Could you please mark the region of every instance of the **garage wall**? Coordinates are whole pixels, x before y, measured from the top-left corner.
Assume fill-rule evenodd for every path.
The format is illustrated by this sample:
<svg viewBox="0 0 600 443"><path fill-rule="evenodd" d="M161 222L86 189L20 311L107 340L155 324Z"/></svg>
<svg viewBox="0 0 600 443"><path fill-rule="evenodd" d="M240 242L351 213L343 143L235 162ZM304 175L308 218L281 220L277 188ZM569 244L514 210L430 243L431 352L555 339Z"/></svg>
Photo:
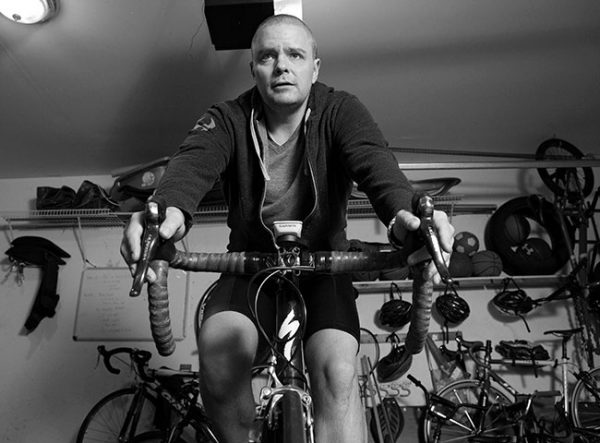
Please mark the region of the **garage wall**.
<svg viewBox="0 0 600 443"><path fill-rule="evenodd" d="M97 344L138 346L154 352L153 364L176 367L181 363L188 363L197 369L197 357L193 335L193 321L194 309L200 296L215 276L207 274L190 276L185 315L185 338L177 343L177 350L169 359L157 356L152 342L142 341L129 342L77 341L73 339L82 270L91 267L123 267L123 262L118 251L122 228L59 228L21 231L4 224L0 233L0 250L5 251L11 239L23 235L38 235L50 239L72 255L59 271L58 292L61 296L55 317L44 319L35 331L26 336L22 328L36 294L40 276L39 269L27 268L20 286L4 255L2 259L2 278L0 282L0 345L3 355L0 361L0 395L4 400L0 405L0 441L29 443L72 442L85 413L101 396L129 382L131 374L124 370L120 376L111 375L98 363L96 349ZM464 323L450 330L460 330L468 339L516 339L541 340L552 351L556 350L555 341L546 341L541 332L550 328L570 327L573 323L573 316L568 306L557 303L534 312L528 319L532 332L528 334L522 321L498 316L490 310L489 302L495 293L494 288L480 289L459 291L471 306L472 314ZM450 171L407 171L410 179L446 176L460 177L463 182L450 192L461 197L458 203L500 204L519 195L546 192L535 170L518 170ZM0 180L0 212L29 210L33 208L36 187L68 185L76 189L84 177L53 177L33 180ZM223 222L194 225L189 236L190 250L222 251L226 242L227 232ZM388 333L375 325L376 312L387 297L387 292L380 294L361 294L357 301L363 326L378 334ZM354 219L349 222L348 237L369 241L386 241L384 225L374 219ZM551 375L543 373L535 379L530 372L521 372L507 377L518 387L529 389L548 389L556 387L556 381ZM455 215L451 218L458 231L469 230L483 240L483 230L489 214ZM399 401L406 406L422 405L422 396L401 377L393 387L400 388ZM427 385L431 385L425 355L415 357L411 373L417 374ZM84 178L102 186L109 187L114 179L106 176ZM547 295L553 286L526 289L529 296ZM375 354L373 344L363 343L360 356L368 354L372 360ZM430 331L441 331L440 319L434 315ZM388 354L388 344L381 344L381 355ZM147 309L141 299L139 309ZM172 294L181 298L186 294Z"/></svg>

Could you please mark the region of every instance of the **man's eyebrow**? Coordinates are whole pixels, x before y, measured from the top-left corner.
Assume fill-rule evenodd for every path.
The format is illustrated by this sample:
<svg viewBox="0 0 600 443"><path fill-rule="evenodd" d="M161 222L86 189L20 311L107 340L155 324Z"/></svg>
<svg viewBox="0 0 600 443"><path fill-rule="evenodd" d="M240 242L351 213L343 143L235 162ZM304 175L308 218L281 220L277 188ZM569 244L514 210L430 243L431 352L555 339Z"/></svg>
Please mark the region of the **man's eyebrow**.
<svg viewBox="0 0 600 443"><path fill-rule="evenodd" d="M256 58L260 58L266 55L277 53L278 49L274 47L265 47L258 49L255 53ZM299 53L305 56L310 51L301 47L293 46L283 48L286 53Z"/></svg>
<svg viewBox="0 0 600 443"><path fill-rule="evenodd" d="M286 52L298 52L303 54L307 54L308 52L307 50L301 47L287 47L286 50Z"/></svg>
<svg viewBox="0 0 600 443"><path fill-rule="evenodd" d="M257 50L256 49L255 56L259 58L265 55L266 54L272 53L274 52L273 48L261 48Z"/></svg>

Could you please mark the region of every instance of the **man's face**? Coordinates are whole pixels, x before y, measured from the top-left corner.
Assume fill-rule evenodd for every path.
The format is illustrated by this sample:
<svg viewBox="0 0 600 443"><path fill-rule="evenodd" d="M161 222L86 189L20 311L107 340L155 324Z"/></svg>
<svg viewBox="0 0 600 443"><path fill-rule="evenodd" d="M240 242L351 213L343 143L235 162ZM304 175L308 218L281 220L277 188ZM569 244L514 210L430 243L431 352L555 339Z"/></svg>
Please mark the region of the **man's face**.
<svg viewBox="0 0 600 443"><path fill-rule="evenodd" d="M295 109L301 106L307 101L311 86L318 78L320 60L314 58L312 40L310 36L304 28L298 25L290 24L273 24L262 30L256 37L253 48L253 59L251 63L251 70L258 89L266 105L273 109Z"/></svg>

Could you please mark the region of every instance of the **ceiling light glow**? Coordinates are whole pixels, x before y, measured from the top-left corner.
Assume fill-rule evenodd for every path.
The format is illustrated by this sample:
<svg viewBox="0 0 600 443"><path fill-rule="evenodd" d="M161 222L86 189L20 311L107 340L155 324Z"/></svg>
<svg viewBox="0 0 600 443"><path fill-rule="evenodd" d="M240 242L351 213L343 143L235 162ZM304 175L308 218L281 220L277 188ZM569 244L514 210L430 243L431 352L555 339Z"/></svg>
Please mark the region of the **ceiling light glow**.
<svg viewBox="0 0 600 443"><path fill-rule="evenodd" d="M46 21L54 15L58 9L58 0L0 0L0 13L12 21L23 24L34 24Z"/></svg>

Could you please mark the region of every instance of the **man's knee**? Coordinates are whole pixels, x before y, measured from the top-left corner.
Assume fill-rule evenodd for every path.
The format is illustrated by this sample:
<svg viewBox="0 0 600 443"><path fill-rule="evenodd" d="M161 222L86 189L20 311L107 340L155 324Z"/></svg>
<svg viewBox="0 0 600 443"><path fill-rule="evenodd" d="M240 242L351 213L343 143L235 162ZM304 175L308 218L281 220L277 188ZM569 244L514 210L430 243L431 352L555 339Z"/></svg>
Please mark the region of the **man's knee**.
<svg viewBox="0 0 600 443"><path fill-rule="evenodd" d="M251 321L240 314L233 312L226 312L216 314L205 321L198 333L199 369L204 383L217 397L221 391L226 392L249 378L258 340L256 331Z"/></svg>
<svg viewBox="0 0 600 443"><path fill-rule="evenodd" d="M311 383L315 389L313 391L317 403L341 406L348 404L358 388L358 378L355 365L345 360L332 359L315 371L311 372Z"/></svg>

